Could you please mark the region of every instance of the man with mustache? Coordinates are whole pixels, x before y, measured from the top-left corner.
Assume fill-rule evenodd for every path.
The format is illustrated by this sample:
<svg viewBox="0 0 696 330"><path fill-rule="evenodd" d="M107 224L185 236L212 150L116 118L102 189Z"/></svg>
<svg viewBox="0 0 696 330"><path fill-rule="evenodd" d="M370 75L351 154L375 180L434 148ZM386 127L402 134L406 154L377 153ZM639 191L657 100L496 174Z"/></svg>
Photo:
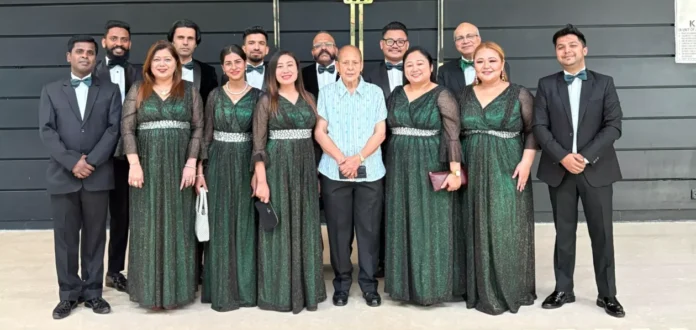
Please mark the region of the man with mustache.
<svg viewBox="0 0 696 330"><path fill-rule="evenodd" d="M328 32L320 31L313 39L312 49L311 53L316 63L309 65L302 69L303 82L307 91L311 93L317 98L321 88L338 80L340 76L336 68L335 62L337 50L334 38Z"/></svg>
<svg viewBox="0 0 696 330"><path fill-rule="evenodd" d="M195 22L185 19L174 22L167 36L169 42L173 43L182 64L182 79L192 82L199 91L204 103L206 102L208 94L219 85L215 69L209 65L193 58L195 50L202 42L202 38L200 28Z"/></svg>
<svg viewBox="0 0 696 330"><path fill-rule="evenodd" d="M110 191L109 202L109 208L111 217L110 224L110 233L108 255L108 264L105 285L122 292L127 292L127 278L121 273L125 268L125 261L129 230L129 188L128 184L129 164L123 155L113 159L115 187ZM133 83L142 79L141 70L128 62L131 45L130 25L124 21L110 20L105 24L105 33L101 41L102 45L106 52L104 60L100 60L95 67L93 74L103 81L110 81L114 84L118 85L122 102Z"/></svg>
<svg viewBox="0 0 696 330"><path fill-rule="evenodd" d="M269 54L268 37L267 32L260 26L254 26L245 30L243 34L243 44L242 48L247 57L246 78L249 85L258 89L265 90L265 72L266 74L264 59Z"/></svg>

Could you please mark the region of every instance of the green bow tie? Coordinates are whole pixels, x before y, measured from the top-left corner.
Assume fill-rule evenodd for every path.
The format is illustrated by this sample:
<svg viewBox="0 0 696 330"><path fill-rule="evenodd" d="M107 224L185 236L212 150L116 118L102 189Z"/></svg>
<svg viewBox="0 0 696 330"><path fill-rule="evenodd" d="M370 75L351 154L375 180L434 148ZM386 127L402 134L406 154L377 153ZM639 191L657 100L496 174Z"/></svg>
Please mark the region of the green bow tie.
<svg viewBox="0 0 696 330"><path fill-rule="evenodd" d="M473 67L473 61L469 61L464 59L460 59L459 63L462 70L463 71L465 71L467 67Z"/></svg>
<svg viewBox="0 0 696 330"><path fill-rule="evenodd" d="M332 74L335 72L335 67L334 65L330 65L327 67L320 65L319 65L318 69L318 73L321 74L328 71L331 75Z"/></svg>
<svg viewBox="0 0 696 330"><path fill-rule="evenodd" d="M88 78L80 79L71 79L71 81L70 82L73 88L77 88L80 84L80 83L84 83L87 87L91 87L92 81L92 77L86 77Z"/></svg>

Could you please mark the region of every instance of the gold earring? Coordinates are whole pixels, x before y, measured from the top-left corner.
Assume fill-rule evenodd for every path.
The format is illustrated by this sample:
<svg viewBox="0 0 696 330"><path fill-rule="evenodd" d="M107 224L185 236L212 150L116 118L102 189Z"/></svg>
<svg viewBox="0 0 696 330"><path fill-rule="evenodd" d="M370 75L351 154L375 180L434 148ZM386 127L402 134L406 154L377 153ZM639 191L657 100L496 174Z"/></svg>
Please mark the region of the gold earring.
<svg viewBox="0 0 696 330"><path fill-rule="evenodd" d="M502 70L501 75L501 77L502 81L506 82L507 81L507 77L504 70L503 72Z"/></svg>

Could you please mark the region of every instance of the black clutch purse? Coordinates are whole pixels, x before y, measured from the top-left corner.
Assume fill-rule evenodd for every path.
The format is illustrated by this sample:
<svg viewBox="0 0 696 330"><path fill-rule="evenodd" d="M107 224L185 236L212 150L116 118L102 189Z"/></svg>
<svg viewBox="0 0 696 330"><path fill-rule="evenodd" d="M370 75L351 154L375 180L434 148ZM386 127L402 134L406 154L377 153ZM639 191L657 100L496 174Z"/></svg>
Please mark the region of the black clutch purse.
<svg viewBox="0 0 696 330"><path fill-rule="evenodd" d="M273 209L270 203L267 204L257 200L255 203L255 207L259 214L259 223L262 228L267 231L272 231L278 224L278 220L277 215Z"/></svg>

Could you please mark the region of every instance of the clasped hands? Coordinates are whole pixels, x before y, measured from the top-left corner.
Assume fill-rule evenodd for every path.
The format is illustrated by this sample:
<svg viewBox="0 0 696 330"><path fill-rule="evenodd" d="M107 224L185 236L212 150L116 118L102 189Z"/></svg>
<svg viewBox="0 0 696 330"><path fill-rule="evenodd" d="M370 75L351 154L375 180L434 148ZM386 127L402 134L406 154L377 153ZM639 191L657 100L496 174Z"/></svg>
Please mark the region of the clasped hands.
<svg viewBox="0 0 696 330"><path fill-rule="evenodd" d="M95 169L94 167L86 162L86 155L82 155L77 164L73 167L72 172L74 176L80 179L84 179L91 175Z"/></svg>
<svg viewBox="0 0 696 330"><path fill-rule="evenodd" d="M357 176L358 167L360 166L361 162L359 155L354 155L348 158L342 157L338 162L339 167L339 171L346 177L350 179L355 179Z"/></svg>
<svg viewBox="0 0 696 330"><path fill-rule="evenodd" d="M570 173L574 174L578 174L584 171L586 164L585 157L580 154L574 153L570 153L564 157L561 161L561 163Z"/></svg>

